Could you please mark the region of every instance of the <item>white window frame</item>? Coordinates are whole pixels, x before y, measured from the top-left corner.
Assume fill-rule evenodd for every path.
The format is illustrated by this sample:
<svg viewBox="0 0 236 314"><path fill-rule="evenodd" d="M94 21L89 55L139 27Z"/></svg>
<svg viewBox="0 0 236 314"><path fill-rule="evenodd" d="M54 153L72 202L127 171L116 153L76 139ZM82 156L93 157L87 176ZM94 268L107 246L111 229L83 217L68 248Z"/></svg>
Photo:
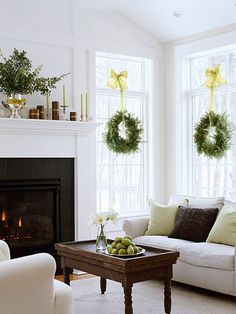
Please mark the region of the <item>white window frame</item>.
<svg viewBox="0 0 236 314"><path fill-rule="evenodd" d="M146 201L146 206L144 211L136 212L121 213L119 218L136 217L148 216L148 206L147 201L153 194L154 187L153 168L153 163L152 158L153 151L151 147L153 142L153 134L152 130L153 126L153 92L154 94L152 83L151 85L146 76L144 79L144 89L146 89L145 83L147 83L149 90L148 92L142 92L130 91L129 89L124 91L124 96L131 98L140 98L144 102L142 106L143 110L148 102L149 106L142 113L144 124L144 136L143 134L144 145L148 145L147 146L144 151L144 157L142 161L143 167L142 166L144 180L145 182L143 186L144 190L143 189L144 205ZM135 61L139 62L143 62L148 69L150 76L153 76L153 60L148 57L133 57L123 54L121 55L125 57L125 60ZM117 96L119 97L120 94L119 90L115 90L106 88L102 88L96 87L96 95ZM102 51L96 51L96 56L105 57L116 57L122 54L120 54L101 52ZM146 72L143 73L145 76ZM121 59L124 60L124 58Z"/></svg>
<svg viewBox="0 0 236 314"><path fill-rule="evenodd" d="M176 102L175 106L176 114L176 134L175 143L176 141L177 162L175 166L176 172L176 193L192 195L193 191L192 182L193 174L192 170L194 166L193 159L193 155L194 149L190 139L192 136L193 132L191 128L192 123L188 123L187 119L191 120L192 116L192 110L190 97L197 95L206 94L206 88L201 88L190 90L188 84L190 81L189 62L189 58L196 56L206 55L227 50L235 49L236 45L236 31L229 33L223 34L213 37L204 39L191 43L189 43L176 47L175 52L175 73L176 89L175 93L176 97ZM226 90L229 91L236 87L236 84L229 84L220 87L215 91L217 92Z"/></svg>

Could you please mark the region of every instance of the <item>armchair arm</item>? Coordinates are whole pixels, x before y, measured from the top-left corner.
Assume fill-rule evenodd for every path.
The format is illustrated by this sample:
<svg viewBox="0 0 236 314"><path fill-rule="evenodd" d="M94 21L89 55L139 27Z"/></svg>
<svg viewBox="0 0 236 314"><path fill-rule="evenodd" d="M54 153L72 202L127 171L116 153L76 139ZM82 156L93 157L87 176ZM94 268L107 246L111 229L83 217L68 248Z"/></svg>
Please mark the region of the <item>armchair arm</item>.
<svg viewBox="0 0 236 314"><path fill-rule="evenodd" d="M126 235L130 235L133 238L140 237L138 236L143 236L147 228L149 220L149 217L141 217L139 218L132 218L124 219L123 224L123 229L126 234Z"/></svg>
<svg viewBox="0 0 236 314"><path fill-rule="evenodd" d="M54 313L55 294L54 293L54 277L56 266L54 259L50 254L43 253L33 255L1 262L0 265L0 296L1 312L5 314L43 314L41 313L48 314Z"/></svg>
<svg viewBox="0 0 236 314"><path fill-rule="evenodd" d="M54 280L55 296L55 314L72 314L74 313L74 309L73 292L71 288L67 285L57 280Z"/></svg>
<svg viewBox="0 0 236 314"><path fill-rule="evenodd" d="M0 240L0 251L2 254L5 260L9 260L10 258L10 252L8 244L4 241L2 240Z"/></svg>

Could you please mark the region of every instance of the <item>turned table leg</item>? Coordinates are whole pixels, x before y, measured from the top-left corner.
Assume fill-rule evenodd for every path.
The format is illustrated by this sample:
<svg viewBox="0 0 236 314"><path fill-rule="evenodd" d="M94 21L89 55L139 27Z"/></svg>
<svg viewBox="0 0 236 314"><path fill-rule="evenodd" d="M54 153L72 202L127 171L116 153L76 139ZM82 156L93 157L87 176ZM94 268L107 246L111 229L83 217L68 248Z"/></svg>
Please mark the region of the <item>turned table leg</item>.
<svg viewBox="0 0 236 314"><path fill-rule="evenodd" d="M106 291L106 287L107 283L106 278L104 278L100 277L100 286L101 294L104 294Z"/></svg>
<svg viewBox="0 0 236 314"><path fill-rule="evenodd" d="M133 314L132 301L132 285L130 286L123 286L124 292L124 298L125 310L125 314Z"/></svg>
<svg viewBox="0 0 236 314"><path fill-rule="evenodd" d="M165 312L166 314L170 314L171 312L171 276L167 275L166 279L165 277L164 286L164 306Z"/></svg>
<svg viewBox="0 0 236 314"><path fill-rule="evenodd" d="M65 283L68 285L70 285L70 268L64 266L63 268L64 282Z"/></svg>

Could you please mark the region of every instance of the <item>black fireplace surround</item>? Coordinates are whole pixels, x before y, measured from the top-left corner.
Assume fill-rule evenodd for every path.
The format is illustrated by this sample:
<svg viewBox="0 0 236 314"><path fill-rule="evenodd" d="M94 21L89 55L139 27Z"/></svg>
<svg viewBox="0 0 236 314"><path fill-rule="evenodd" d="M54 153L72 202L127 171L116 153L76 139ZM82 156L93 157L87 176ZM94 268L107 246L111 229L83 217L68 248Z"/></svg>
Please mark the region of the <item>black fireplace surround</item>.
<svg viewBox="0 0 236 314"><path fill-rule="evenodd" d="M57 262L59 270L59 260L53 247L56 242L74 241L74 158L0 158L0 239L4 240L9 244L12 258L33 254L40 252L47 252L53 255Z"/></svg>

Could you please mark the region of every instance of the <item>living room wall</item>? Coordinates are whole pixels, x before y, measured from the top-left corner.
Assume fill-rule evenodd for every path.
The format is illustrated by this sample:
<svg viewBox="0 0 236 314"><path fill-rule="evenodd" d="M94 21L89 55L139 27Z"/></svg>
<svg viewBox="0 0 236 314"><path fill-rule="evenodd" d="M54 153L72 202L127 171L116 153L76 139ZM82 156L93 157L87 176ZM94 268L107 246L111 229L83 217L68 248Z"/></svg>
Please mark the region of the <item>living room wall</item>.
<svg viewBox="0 0 236 314"><path fill-rule="evenodd" d="M62 84L66 85L66 97L68 104L78 110L80 94L88 92L90 101L90 114L94 118L95 90L95 51L101 51L149 58L153 58L154 72L154 84L155 128L154 132L156 145L154 150L155 164L152 169L156 174L156 186L155 190L156 198L162 201L164 192L163 177L163 129L162 84L162 44L156 39L116 10L112 10L107 0L98 1L76 0L43 0L39 2L28 0L16 1L1 0L0 45L3 55L8 56L14 48L26 51L34 66L43 65L42 76L57 76L63 73L71 72L63 81L58 83L57 89L52 91L50 100L57 99L62 102ZM86 212L79 223L81 228L87 228L87 216L96 209L96 198L91 198L90 203L90 208L85 208ZM44 98L40 93L27 97L27 109L40 103L46 103ZM121 231L121 223L116 226ZM90 189L95 189L95 183ZM5 95L0 95L3 100Z"/></svg>

